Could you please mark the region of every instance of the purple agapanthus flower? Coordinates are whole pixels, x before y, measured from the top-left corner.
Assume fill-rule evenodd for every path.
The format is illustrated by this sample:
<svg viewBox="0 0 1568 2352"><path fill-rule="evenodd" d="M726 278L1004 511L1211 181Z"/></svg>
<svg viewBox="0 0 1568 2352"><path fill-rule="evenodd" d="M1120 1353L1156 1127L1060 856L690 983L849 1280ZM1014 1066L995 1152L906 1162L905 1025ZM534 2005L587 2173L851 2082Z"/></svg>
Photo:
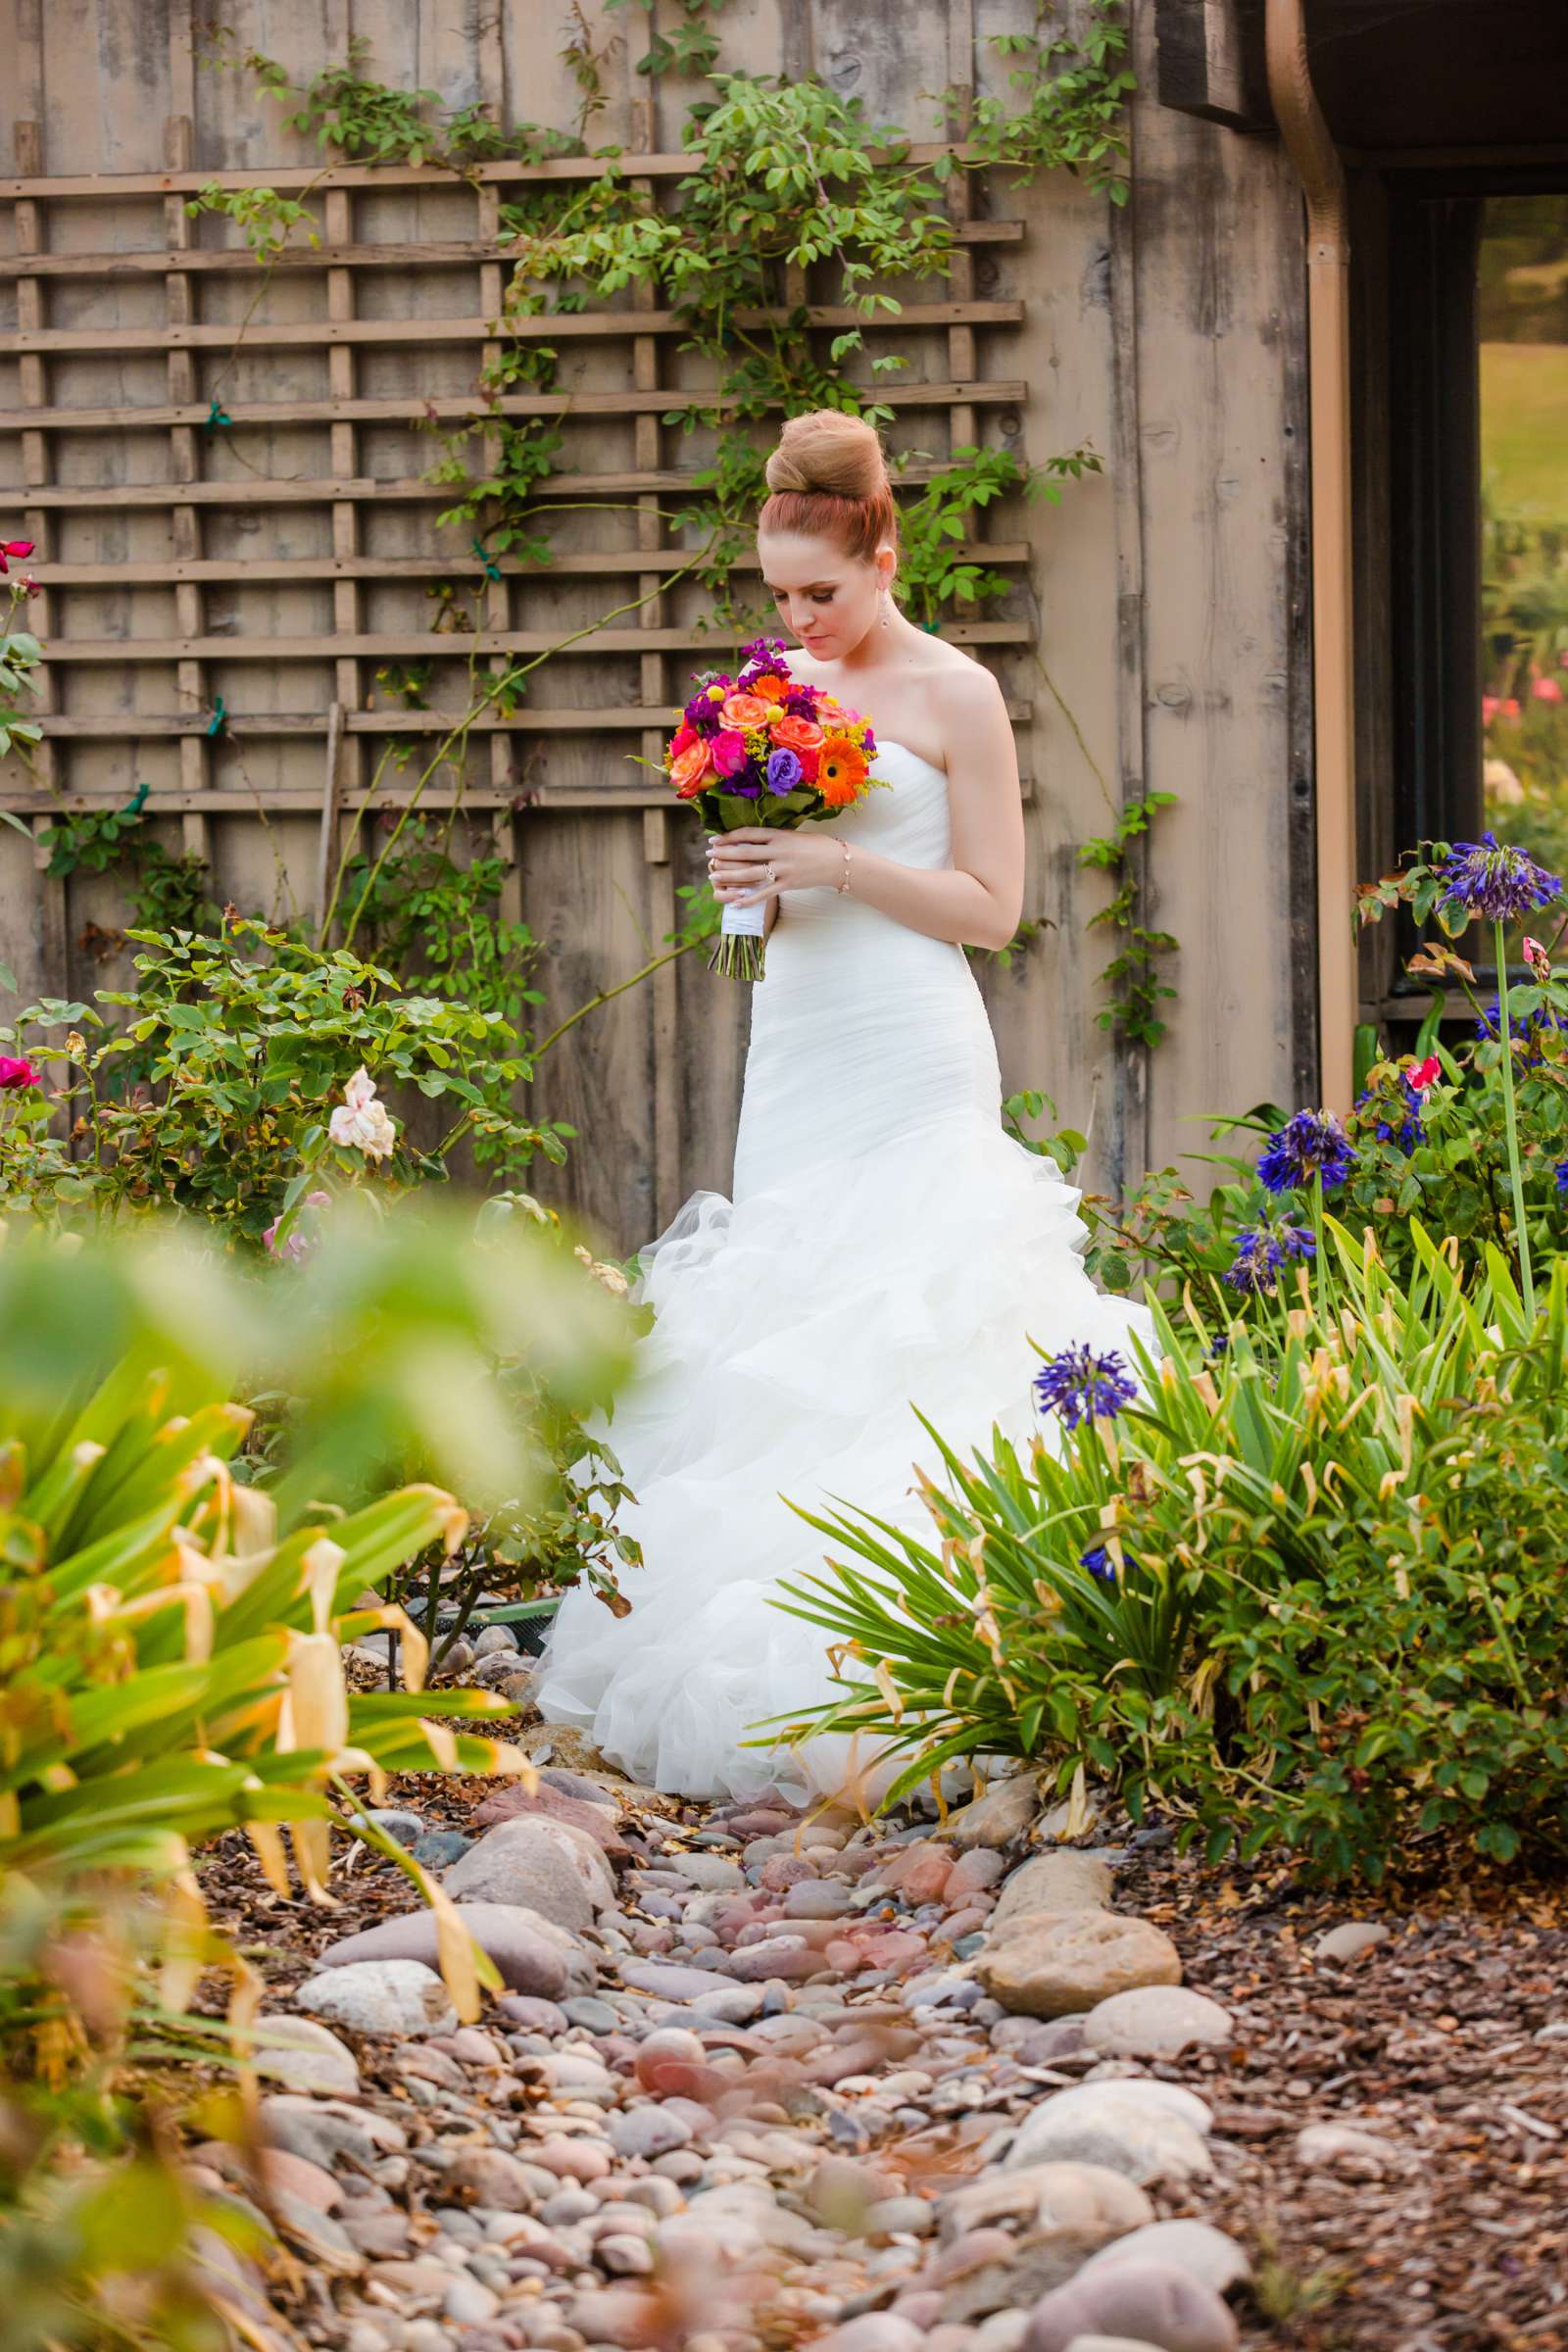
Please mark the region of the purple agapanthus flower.
<svg viewBox="0 0 1568 2352"><path fill-rule="evenodd" d="M1510 1032L1516 1042L1535 1040L1545 1028L1557 1026L1554 1013L1550 1007L1541 1004L1522 1012L1510 1004L1509 1022ZM1475 1025L1475 1036L1485 1042L1500 1038L1501 1007L1499 999L1494 997L1483 1010Z"/></svg>
<svg viewBox="0 0 1568 2352"><path fill-rule="evenodd" d="M1554 1170L1554 1188L1557 1193L1562 1194L1568 1193L1568 1157L1556 1163Z"/></svg>
<svg viewBox="0 0 1568 2352"><path fill-rule="evenodd" d="M779 794L787 794L801 782L803 771L799 758L792 750L781 748L771 752L766 764L766 779L769 790Z"/></svg>
<svg viewBox="0 0 1568 2352"><path fill-rule="evenodd" d="M1515 920L1562 896L1563 883L1520 847L1498 844L1492 830L1485 831L1480 842L1453 844L1444 869L1444 901L1463 906L1470 914L1502 921Z"/></svg>
<svg viewBox="0 0 1568 2352"><path fill-rule="evenodd" d="M1090 1576L1113 1585L1117 1582L1115 1566L1110 1561L1105 1545L1102 1544L1091 1545L1079 1554L1079 1564L1089 1571Z"/></svg>
<svg viewBox="0 0 1568 2352"><path fill-rule="evenodd" d="M1250 1295L1268 1295L1276 1289L1275 1277L1286 1256L1284 1246L1266 1226L1238 1232L1236 1254L1223 1279L1228 1286Z"/></svg>
<svg viewBox="0 0 1568 2352"><path fill-rule="evenodd" d="M1070 1430L1093 1416L1110 1417L1137 1397L1137 1387L1121 1354L1113 1349L1098 1355L1084 1343L1062 1350L1048 1358L1032 1383L1042 1410L1056 1410Z"/></svg>
<svg viewBox="0 0 1568 2352"><path fill-rule="evenodd" d="M1345 1182L1357 1157L1340 1121L1334 1112L1301 1110L1270 1138L1257 1163L1257 1175L1268 1190L1276 1194L1308 1184L1320 1169L1325 1192Z"/></svg>

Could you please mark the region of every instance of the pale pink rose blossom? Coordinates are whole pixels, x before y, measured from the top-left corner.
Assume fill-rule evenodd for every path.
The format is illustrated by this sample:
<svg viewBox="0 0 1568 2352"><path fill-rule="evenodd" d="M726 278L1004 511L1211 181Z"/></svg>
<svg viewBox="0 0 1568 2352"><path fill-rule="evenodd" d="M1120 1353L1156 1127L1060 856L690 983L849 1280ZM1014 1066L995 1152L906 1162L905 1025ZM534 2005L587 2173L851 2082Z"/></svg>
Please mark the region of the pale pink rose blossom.
<svg viewBox="0 0 1568 2352"><path fill-rule="evenodd" d="M396 1130L386 1108L376 1096L374 1083L362 1065L344 1087L344 1103L332 1111L328 1133L333 1144L362 1151L368 1159L377 1160L390 1156L396 1145Z"/></svg>
<svg viewBox="0 0 1568 2352"><path fill-rule="evenodd" d="M269 1253L281 1256L294 1263L301 1262L311 1254L320 1237L319 1232L311 1230L312 1221L305 1212L330 1207L331 1196L321 1189L306 1194L293 1228L280 1244L278 1240L278 1231L282 1221L281 1212L263 1233L262 1241Z"/></svg>

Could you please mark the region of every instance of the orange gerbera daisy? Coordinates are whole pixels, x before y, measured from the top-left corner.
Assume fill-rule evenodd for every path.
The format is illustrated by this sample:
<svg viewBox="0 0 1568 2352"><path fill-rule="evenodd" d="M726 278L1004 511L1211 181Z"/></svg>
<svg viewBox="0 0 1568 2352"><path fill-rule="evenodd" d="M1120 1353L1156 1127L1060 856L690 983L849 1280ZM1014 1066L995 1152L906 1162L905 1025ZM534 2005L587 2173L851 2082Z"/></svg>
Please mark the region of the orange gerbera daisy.
<svg viewBox="0 0 1568 2352"><path fill-rule="evenodd" d="M788 680L772 675L765 675L756 680L748 691L767 703L776 705L783 702L789 690Z"/></svg>
<svg viewBox="0 0 1568 2352"><path fill-rule="evenodd" d="M829 735L823 742L819 757L817 780L824 801L831 807L846 807L858 798L865 782L868 770L866 759L858 745L850 737Z"/></svg>

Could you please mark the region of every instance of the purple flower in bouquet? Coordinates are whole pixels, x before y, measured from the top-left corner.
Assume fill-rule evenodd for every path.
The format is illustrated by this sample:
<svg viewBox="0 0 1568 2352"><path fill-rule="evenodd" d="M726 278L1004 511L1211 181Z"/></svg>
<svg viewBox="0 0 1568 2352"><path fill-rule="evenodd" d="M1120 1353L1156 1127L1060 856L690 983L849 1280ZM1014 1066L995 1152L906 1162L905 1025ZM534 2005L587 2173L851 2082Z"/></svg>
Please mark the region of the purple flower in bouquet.
<svg viewBox="0 0 1568 2352"><path fill-rule="evenodd" d="M1138 1390L1120 1353L1113 1349L1098 1355L1085 1343L1051 1355L1032 1384L1042 1409L1058 1411L1069 1430L1093 1416L1110 1417L1136 1398Z"/></svg>
<svg viewBox="0 0 1568 2352"><path fill-rule="evenodd" d="M705 686L684 706L683 716L686 722L705 738L711 738L720 728L720 705L711 698Z"/></svg>
<svg viewBox="0 0 1568 2352"><path fill-rule="evenodd" d="M726 728L721 730L710 739L710 753L714 768L719 775L727 779L740 776L748 761L749 754L744 735L739 730Z"/></svg>
<svg viewBox="0 0 1568 2352"><path fill-rule="evenodd" d="M1494 832L1487 830L1479 843L1455 843L1443 870L1445 902L1460 906L1470 914L1503 922L1518 919L1562 896L1563 881L1544 867L1522 848L1497 844Z"/></svg>
<svg viewBox="0 0 1568 2352"><path fill-rule="evenodd" d="M794 790L801 781L803 772L800 760L796 753L787 748L780 748L771 753L767 760L766 779L769 790L782 795Z"/></svg>
<svg viewBox="0 0 1568 2352"><path fill-rule="evenodd" d="M1257 1164L1257 1175L1268 1190L1276 1194L1307 1184L1320 1169L1325 1192L1345 1182L1356 1157L1339 1118L1334 1113L1303 1110L1294 1115L1283 1128L1272 1135Z"/></svg>
<svg viewBox="0 0 1568 2352"><path fill-rule="evenodd" d="M786 640L760 635L742 648L743 667L772 668L788 650Z"/></svg>
<svg viewBox="0 0 1568 2352"><path fill-rule="evenodd" d="M784 707L787 713L811 720L815 719L817 706L810 690L804 686L798 686L786 694Z"/></svg>

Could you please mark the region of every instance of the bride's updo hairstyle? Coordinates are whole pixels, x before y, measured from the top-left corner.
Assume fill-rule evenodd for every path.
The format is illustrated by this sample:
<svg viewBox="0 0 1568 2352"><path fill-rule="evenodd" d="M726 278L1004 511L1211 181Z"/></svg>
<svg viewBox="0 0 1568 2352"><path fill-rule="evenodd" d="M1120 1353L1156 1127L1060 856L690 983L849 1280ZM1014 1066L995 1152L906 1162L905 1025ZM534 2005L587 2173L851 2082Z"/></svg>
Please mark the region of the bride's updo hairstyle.
<svg viewBox="0 0 1568 2352"><path fill-rule="evenodd" d="M759 518L759 530L830 539L854 559L870 563L880 545L898 546L898 518L884 455L876 430L867 421L831 410L816 410L788 418L764 470L769 492Z"/></svg>

